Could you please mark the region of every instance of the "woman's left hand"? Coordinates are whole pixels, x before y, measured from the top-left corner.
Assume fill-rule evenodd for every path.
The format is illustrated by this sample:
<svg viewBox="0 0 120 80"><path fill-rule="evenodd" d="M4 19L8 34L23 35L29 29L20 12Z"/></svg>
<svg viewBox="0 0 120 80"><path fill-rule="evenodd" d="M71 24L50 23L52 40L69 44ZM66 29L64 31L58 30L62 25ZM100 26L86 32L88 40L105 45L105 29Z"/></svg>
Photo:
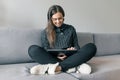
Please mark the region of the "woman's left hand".
<svg viewBox="0 0 120 80"><path fill-rule="evenodd" d="M75 50L77 48L73 47L69 47L71 48L67 48L67 50Z"/></svg>

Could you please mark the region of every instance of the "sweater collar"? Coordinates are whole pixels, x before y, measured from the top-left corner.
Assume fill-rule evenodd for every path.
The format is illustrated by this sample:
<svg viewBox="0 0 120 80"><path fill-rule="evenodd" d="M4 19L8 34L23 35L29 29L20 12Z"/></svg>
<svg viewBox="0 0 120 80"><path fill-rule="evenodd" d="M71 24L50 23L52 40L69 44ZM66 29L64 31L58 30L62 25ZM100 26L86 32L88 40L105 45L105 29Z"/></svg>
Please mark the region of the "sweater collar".
<svg viewBox="0 0 120 80"><path fill-rule="evenodd" d="M56 27L54 27L56 32L59 32L64 31L65 27L65 24L63 24L59 27L54 26Z"/></svg>

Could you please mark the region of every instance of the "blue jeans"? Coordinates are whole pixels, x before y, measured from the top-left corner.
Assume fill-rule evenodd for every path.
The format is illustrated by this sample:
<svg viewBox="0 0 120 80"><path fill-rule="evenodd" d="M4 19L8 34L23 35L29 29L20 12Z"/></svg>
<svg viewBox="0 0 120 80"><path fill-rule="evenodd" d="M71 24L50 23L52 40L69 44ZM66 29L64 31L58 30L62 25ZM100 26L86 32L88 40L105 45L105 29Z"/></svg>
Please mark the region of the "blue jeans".
<svg viewBox="0 0 120 80"><path fill-rule="evenodd" d="M39 46L35 45L30 46L28 50L28 53L31 58L35 61L41 64L43 64L54 63L52 64L59 62L59 64L62 68L62 71L65 71L69 69L70 68L72 68L82 64L82 63L86 63L88 61L94 56L95 56L97 48L96 47L93 43L89 43L79 49L77 52L72 55L68 57L64 60L63 61L59 59L55 56L49 53L43 48Z"/></svg>

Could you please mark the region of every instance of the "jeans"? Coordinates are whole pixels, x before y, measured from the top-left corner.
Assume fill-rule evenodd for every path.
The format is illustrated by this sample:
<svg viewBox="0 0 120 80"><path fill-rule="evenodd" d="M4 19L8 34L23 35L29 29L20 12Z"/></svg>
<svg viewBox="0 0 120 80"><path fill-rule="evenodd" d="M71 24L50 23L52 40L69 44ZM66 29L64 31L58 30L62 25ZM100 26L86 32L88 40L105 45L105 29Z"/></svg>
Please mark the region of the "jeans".
<svg viewBox="0 0 120 80"><path fill-rule="evenodd" d="M43 64L54 63L52 64L59 62L59 64L62 68L62 71L65 71L69 69L70 68L72 68L82 64L82 63L86 63L88 61L94 56L95 56L97 48L96 47L93 43L89 43L80 48L77 52L72 55L68 57L64 60L63 61L59 59L55 56L49 53L43 48L39 46L35 45L30 46L28 50L28 53L31 58L35 61L41 64Z"/></svg>

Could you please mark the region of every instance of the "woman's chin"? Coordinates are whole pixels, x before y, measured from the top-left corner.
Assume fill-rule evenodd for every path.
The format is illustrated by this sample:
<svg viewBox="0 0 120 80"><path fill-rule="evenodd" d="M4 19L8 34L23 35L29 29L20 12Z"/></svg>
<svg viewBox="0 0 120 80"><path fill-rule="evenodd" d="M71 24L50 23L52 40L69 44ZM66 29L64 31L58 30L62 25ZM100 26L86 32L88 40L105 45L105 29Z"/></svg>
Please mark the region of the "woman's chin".
<svg viewBox="0 0 120 80"><path fill-rule="evenodd" d="M61 27L61 25L56 25L56 27Z"/></svg>

